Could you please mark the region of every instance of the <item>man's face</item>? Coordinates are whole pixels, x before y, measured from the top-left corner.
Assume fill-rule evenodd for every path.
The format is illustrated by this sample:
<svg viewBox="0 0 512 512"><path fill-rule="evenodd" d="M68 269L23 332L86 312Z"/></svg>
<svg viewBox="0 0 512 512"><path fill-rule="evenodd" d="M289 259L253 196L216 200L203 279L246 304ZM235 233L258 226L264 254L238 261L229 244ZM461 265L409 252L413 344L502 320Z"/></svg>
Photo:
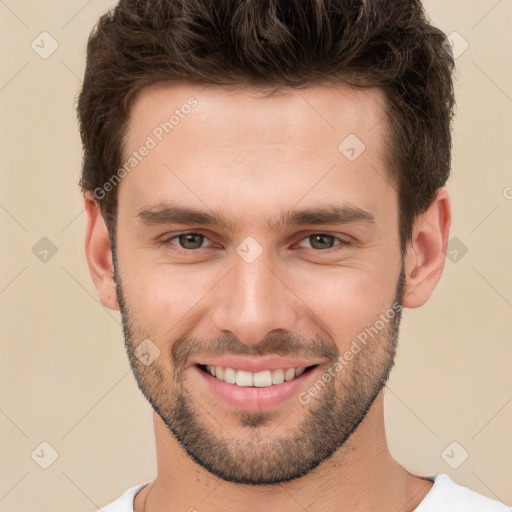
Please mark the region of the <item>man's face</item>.
<svg viewBox="0 0 512 512"><path fill-rule="evenodd" d="M118 220L114 256L118 299L130 361L141 391L190 456L210 472L226 480L252 484L279 483L306 474L332 455L357 427L387 379L395 354L404 282L399 240L397 195L383 163L386 144L383 95L377 90L355 91L344 86L316 87L265 98L256 89L230 92L222 88L181 84L144 89L132 108L125 150L126 160L138 150L137 162L118 186ZM222 217L226 225L197 223L198 219L176 218L179 207ZM207 374L206 365L223 368L224 379L237 378L238 385ZM343 215L337 219L322 216L322 211L338 208ZM315 214L294 217L295 212L315 210ZM171 126L161 127L177 109ZM291 368L307 368L295 378Z"/></svg>

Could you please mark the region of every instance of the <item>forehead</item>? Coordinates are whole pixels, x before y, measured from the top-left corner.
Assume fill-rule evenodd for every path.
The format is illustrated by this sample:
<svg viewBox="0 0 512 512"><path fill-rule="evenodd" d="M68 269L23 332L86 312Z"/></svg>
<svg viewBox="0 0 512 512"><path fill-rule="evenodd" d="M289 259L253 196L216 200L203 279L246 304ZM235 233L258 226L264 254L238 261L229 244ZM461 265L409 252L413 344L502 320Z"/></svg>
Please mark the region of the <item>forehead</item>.
<svg viewBox="0 0 512 512"><path fill-rule="evenodd" d="M257 88L230 89L219 86L185 83L154 85L141 90L132 106L124 146L124 161L144 146L152 147L120 183L119 195L129 196L133 210L171 198L222 209L236 208L232 214L241 214L240 208L262 207L273 204L286 207L283 201L289 200L290 204L346 191L353 203L376 203L386 199L383 188L392 186L387 174L385 160L386 141L385 98L380 89L354 89L346 85L317 85L304 89L286 90L274 95Z"/></svg>
<svg viewBox="0 0 512 512"><path fill-rule="evenodd" d="M384 117L386 102L383 91L379 88L355 89L343 83L314 85L304 89L284 89L270 95L269 90L247 87L229 88L220 86L180 82L173 84L157 84L146 87L139 92L131 108L126 143L127 147L132 146L139 135L153 133L159 124L171 120L172 130L177 137L190 135L191 130L203 145L216 146L219 140L224 143L235 142L239 145L242 137L252 136L257 143L276 145L289 143L291 138L295 144L307 144L315 140L326 139L322 147L337 150L337 142L342 135L355 134L363 141L375 145L385 128ZM254 139L247 138L246 144L250 146ZM189 117L197 122L183 122Z"/></svg>

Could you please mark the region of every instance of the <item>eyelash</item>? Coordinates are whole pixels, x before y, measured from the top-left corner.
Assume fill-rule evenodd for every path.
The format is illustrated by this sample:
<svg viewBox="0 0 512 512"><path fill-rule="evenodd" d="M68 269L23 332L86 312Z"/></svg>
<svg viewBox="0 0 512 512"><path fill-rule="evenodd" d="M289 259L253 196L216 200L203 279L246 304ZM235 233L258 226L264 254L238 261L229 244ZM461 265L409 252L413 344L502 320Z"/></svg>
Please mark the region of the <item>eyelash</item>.
<svg viewBox="0 0 512 512"><path fill-rule="evenodd" d="M190 249L184 249L174 245L172 241L184 235L194 235L203 236L205 240L209 238L203 233L191 231L193 232L184 232L176 234L161 241L160 244L165 247L174 246L172 250L180 254L193 255L206 248ZM331 237L340 242L340 243L331 248L323 250L311 248L312 251L322 254L330 253L344 248L351 243L341 239L335 235L323 232L315 232L308 235L299 240L299 243L315 235L325 235Z"/></svg>

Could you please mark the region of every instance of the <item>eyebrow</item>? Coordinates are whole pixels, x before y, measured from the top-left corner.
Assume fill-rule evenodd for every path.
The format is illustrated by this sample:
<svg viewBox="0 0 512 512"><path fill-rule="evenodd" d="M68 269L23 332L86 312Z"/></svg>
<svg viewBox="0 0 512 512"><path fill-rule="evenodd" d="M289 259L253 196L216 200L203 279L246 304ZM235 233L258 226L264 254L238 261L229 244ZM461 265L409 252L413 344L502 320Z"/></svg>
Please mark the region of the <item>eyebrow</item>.
<svg viewBox="0 0 512 512"><path fill-rule="evenodd" d="M273 218L268 221L269 230L276 231L286 226L295 227L305 225L339 224L364 223L375 224L375 218L373 214L354 205L341 206L331 205L322 207L288 211L283 213L278 218ZM240 227L239 222L230 222L219 212L212 211L208 212L166 202L142 208L135 216L143 225L152 226L175 224L197 224L223 227L233 232Z"/></svg>

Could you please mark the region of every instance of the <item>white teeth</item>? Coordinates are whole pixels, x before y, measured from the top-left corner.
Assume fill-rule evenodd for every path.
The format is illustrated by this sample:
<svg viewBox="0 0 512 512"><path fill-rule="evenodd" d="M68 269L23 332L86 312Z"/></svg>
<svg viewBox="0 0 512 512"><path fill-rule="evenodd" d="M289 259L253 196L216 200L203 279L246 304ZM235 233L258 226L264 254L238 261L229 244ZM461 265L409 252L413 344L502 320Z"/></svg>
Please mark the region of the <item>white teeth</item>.
<svg viewBox="0 0 512 512"><path fill-rule="evenodd" d="M240 386L245 387L253 386L253 373L246 371L244 371L240 370L236 372L236 385Z"/></svg>
<svg viewBox="0 0 512 512"><path fill-rule="evenodd" d="M289 370L288 368L284 374L284 377L285 381L288 381L294 378L295 376L295 369L291 368Z"/></svg>
<svg viewBox="0 0 512 512"><path fill-rule="evenodd" d="M272 370L272 384L280 384L284 382L284 372L282 369Z"/></svg>
<svg viewBox="0 0 512 512"><path fill-rule="evenodd" d="M224 378L223 380L227 383L235 384L236 382L236 373L234 369L232 368L226 367L224 370Z"/></svg>
<svg viewBox="0 0 512 512"><path fill-rule="evenodd" d="M295 373L296 377L300 376L305 370L305 369L303 366L302 368L298 368Z"/></svg>
<svg viewBox="0 0 512 512"><path fill-rule="evenodd" d="M284 369L266 370L257 373L241 370L236 370L229 367L214 366L206 365L207 371L213 376L220 380L243 387L268 387L272 385L276 385L300 376L305 371L305 367Z"/></svg>
<svg viewBox="0 0 512 512"><path fill-rule="evenodd" d="M217 367L212 367L215 369L215 373L211 374L222 380L224 380L224 368L219 366L215 366Z"/></svg>
<svg viewBox="0 0 512 512"><path fill-rule="evenodd" d="M271 385L272 385L272 374L270 370L267 370L256 373L253 374L253 385L256 387L267 387Z"/></svg>

